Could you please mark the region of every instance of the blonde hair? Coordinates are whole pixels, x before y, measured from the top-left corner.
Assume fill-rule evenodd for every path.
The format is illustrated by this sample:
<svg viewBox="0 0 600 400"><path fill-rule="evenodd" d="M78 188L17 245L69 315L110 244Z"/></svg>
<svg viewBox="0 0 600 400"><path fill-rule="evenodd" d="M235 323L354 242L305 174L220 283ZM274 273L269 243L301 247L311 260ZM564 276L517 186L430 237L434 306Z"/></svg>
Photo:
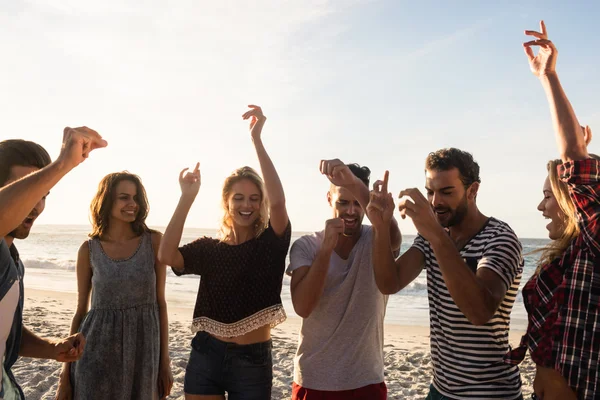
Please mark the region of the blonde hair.
<svg viewBox="0 0 600 400"><path fill-rule="evenodd" d="M549 264L556 258L560 257L564 253L571 243L580 233L575 207L570 197L567 184L560 180L557 171L558 166L563 162L559 159L549 161L547 165L548 171L548 176L553 194L556 199L559 206L564 215L563 223L564 229L559 239L554 240L542 249L539 264L536 273L538 273L542 266Z"/></svg>
<svg viewBox="0 0 600 400"><path fill-rule="evenodd" d="M235 170L232 174L227 177L223 185L221 203L223 210L223 215L217 236L222 242L230 237L233 227L233 219L229 211L228 203L231 195L232 187L237 183L243 180L248 180L256 185L260 193L261 201L258 218L254 225L256 238L267 228L269 217L268 212L269 209L267 196L263 180L257 172L251 167L245 166Z"/></svg>

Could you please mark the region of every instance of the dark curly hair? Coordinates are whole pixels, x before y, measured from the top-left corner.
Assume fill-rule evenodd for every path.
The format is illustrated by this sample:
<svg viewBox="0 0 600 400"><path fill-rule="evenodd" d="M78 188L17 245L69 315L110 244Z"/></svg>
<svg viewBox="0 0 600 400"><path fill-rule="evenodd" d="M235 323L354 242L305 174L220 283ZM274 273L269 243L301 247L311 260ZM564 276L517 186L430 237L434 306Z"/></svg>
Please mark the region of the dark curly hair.
<svg viewBox="0 0 600 400"><path fill-rule="evenodd" d="M425 166L426 171L427 170L447 171L457 167L460 174L460 178L464 186L467 187L476 182L480 183L481 181L479 174L480 168L478 164L470 153L456 148L445 148L429 154L426 159Z"/></svg>

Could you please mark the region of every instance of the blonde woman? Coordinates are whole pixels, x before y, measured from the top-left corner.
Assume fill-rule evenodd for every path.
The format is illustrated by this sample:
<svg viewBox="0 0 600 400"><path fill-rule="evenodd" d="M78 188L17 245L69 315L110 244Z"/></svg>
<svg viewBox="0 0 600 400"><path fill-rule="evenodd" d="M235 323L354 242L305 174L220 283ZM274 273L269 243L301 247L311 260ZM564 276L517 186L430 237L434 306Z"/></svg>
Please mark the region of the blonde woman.
<svg viewBox="0 0 600 400"><path fill-rule="evenodd" d="M187 216L201 185L199 163L192 172L181 171L179 179L182 194L178 205L166 230L159 249L159 260L171 266L177 275L196 274L202 277L195 307L192 330L196 334L192 342L192 348L186 371L184 386L185 395L187 400L222 400L226 391L230 400L253 399L260 400L271 399L272 380L271 328L284 321L286 317L280 296L286 256L290 242L291 228L286 209L284 192L278 175L262 143L261 132L266 119L260 107L250 105L251 110L242 115L244 119L250 119L250 131L264 180L250 167L239 168L225 180L222 193L223 218L218 239L204 237L178 248Z"/></svg>
<svg viewBox="0 0 600 400"><path fill-rule="evenodd" d="M529 31L524 32L536 39L524 44L532 72L540 79L548 97L561 159L549 162L549 174L543 189L544 197L538 208L550 222L546 225L551 243L543 253L538 270L523 288L523 298L528 314L528 328L519 348L508 354L507 360L513 364L522 361L528 348L536 367L533 398L548 400L600 399L600 162L586 151L591 138L589 127L582 130L571 105L564 92L555 69L557 54L555 46L548 38L546 28L542 20L541 32ZM532 46L540 47L537 57L533 52Z"/></svg>

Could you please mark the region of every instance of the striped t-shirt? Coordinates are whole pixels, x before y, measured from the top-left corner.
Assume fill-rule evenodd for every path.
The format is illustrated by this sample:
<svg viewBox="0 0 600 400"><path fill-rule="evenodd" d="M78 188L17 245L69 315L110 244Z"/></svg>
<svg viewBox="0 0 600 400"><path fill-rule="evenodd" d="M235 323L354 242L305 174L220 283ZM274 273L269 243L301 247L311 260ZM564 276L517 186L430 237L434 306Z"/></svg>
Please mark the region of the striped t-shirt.
<svg viewBox="0 0 600 400"><path fill-rule="evenodd" d="M424 254L427 273L428 294L430 309L430 327L431 357L434 373L433 385L440 393L453 399L519 399L521 394L521 381L518 367L503 363L503 357L509 350L509 333L510 315L517 293L523 268L522 247L516 235L507 224L494 218L490 218L483 229L463 247L460 253L467 265L475 273L478 268L489 268L500 276L508 289L505 297L491 320L483 326L474 326L460 310L450 295L430 244L420 234L412 245Z"/></svg>

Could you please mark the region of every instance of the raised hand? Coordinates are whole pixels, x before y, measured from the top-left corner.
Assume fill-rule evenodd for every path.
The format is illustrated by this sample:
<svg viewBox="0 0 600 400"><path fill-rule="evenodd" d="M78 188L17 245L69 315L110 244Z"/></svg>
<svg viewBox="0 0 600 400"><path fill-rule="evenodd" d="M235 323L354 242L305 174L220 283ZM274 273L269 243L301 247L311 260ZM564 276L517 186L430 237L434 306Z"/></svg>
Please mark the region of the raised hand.
<svg viewBox="0 0 600 400"><path fill-rule="evenodd" d="M107 143L97 132L89 128L85 127L72 128L66 127L63 132L63 138L61 150L57 160L64 163L67 168L72 169L88 158L90 152L98 148L106 147Z"/></svg>
<svg viewBox="0 0 600 400"><path fill-rule="evenodd" d="M261 135L262 129L266 120L266 118L263 113L261 107L254 105L248 105L248 107L252 109L242 115L243 120L247 120L250 119L250 125L249 127L252 139L256 140L260 139Z"/></svg>
<svg viewBox="0 0 600 400"><path fill-rule="evenodd" d="M86 342L84 337L82 333L77 333L66 338L58 341L54 343L55 353L54 359L60 362L73 362L78 360L82 356Z"/></svg>
<svg viewBox="0 0 600 400"><path fill-rule="evenodd" d="M392 219L395 206L393 199L392 194L388 192L389 171L385 171L383 181L379 180L373 184L373 189L370 193L369 203L366 208L366 212L367 216L371 222L374 229L384 228L385 229L389 229L389 224Z"/></svg>
<svg viewBox="0 0 600 400"><path fill-rule="evenodd" d="M200 163L198 162L192 172L186 172L190 168L185 168L180 172L179 177L179 182L182 194L182 196L188 197L195 198L199 191L201 184L201 177L199 167Z"/></svg>
<svg viewBox="0 0 600 400"><path fill-rule="evenodd" d="M343 219L339 218L334 218L326 221L326 225L322 244L322 248L328 250L333 250L337 244L340 234L343 234L344 230L344 223Z"/></svg>
<svg viewBox="0 0 600 400"><path fill-rule="evenodd" d="M414 188L406 189L400 192L399 197L401 199L399 203L399 209L402 219L405 219L407 215L411 218L419 234L423 236L426 240L431 241L435 236L444 232L444 230L437 219L429 202L418 189Z"/></svg>
<svg viewBox="0 0 600 400"><path fill-rule="evenodd" d="M328 178L332 184L342 187L347 187L352 185L356 183L358 179L352 172L341 160L337 159L330 160L320 160L320 172Z"/></svg>
<svg viewBox="0 0 600 400"><path fill-rule="evenodd" d="M523 44L526 54L529 60L531 70L535 75L539 77L549 73L555 72L556 63L558 51L552 42L548 38L548 36L544 21L540 21L540 28L541 32L526 30L525 34L536 38L536 39ZM532 47L533 46L539 46L539 52L535 56Z"/></svg>

